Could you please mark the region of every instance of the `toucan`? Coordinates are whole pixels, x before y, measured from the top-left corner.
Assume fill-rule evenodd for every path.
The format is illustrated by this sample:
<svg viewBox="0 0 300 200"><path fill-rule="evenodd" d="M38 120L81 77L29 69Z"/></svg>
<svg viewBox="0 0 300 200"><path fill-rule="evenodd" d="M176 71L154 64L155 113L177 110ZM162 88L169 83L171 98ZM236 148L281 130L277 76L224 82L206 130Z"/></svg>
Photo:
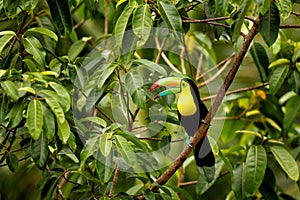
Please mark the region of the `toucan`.
<svg viewBox="0 0 300 200"><path fill-rule="evenodd" d="M178 114L178 118L181 124L184 128L189 137L192 137L196 132L201 124L206 122L204 120L208 112L207 108L203 102L201 101L199 91L196 84L192 79L188 78L170 77L160 79L153 84L150 89L150 93L152 94L154 90L163 87L167 88L154 96L154 99L171 94L178 94L177 105ZM194 146L194 155L197 166L202 167L206 166L211 168L215 163L215 159L209 141L207 137L207 133L205 133L198 143ZM188 145L192 148L190 144Z"/></svg>

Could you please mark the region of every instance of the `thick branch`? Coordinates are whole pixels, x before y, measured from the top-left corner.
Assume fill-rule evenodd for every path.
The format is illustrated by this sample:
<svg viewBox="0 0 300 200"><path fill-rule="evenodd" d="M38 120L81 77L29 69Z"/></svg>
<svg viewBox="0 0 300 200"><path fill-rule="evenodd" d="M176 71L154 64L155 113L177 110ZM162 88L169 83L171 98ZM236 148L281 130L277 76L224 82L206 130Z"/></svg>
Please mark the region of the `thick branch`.
<svg viewBox="0 0 300 200"><path fill-rule="evenodd" d="M219 90L219 91L208 113L205 119L207 123L200 126L198 130L195 134L191 141L191 145L195 145L201 138L208 129L209 125L216 113L224 97L226 92L230 86L233 81L236 74L245 56L247 51L249 48L251 43L255 36L258 32L258 19L256 19L251 29L248 34L245 38L244 42L232 66ZM157 179L156 184L162 185L166 183L182 164L186 159L192 150L189 146L185 146L185 147L181 153L165 172ZM157 188L154 186L150 189L154 190Z"/></svg>

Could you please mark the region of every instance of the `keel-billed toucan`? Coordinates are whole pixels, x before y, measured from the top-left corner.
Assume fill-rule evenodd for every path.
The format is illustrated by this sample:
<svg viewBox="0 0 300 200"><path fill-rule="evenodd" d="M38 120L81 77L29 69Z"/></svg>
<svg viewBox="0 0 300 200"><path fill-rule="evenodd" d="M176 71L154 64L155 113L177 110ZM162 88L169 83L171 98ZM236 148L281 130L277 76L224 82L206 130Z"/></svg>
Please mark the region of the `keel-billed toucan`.
<svg viewBox="0 0 300 200"><path fill-rule="evenodd" d="M201 101L198 89L195 82L188 78L171 77L167 78L164 78L157 81L152 85L150 89L150 94L156 89L162 87L166 87L167 89L161 92L154 97L154 99L171 94L178 94L177 108L178 110L178 118L181 124L184 128L187 133L190 137L194 135L198 129L201 123L205 123L204 119L208 111L204 103ZM212 167L215 163L215 159L210 145L207 136L207 132L204 135L196 145L194 149L194 155L197 166L201 167L205 166Z"/></svg>

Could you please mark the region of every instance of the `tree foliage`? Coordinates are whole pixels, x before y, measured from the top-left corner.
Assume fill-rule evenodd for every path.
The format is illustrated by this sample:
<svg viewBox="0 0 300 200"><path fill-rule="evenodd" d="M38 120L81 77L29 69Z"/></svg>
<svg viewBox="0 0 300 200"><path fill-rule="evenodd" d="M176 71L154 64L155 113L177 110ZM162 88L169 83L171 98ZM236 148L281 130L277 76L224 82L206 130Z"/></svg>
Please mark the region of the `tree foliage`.
<svg viewBox="0 0 300 200"><path fill-rule="evenodd" d="M23 167L35 166L42 172L34 192L42 199L138 199L181 199L212 198L235 199L258 198L271 199L299 199L299 148L300 72L300 38L288 37L288 29L299 33L299 1L283 0L277 1L263 0L226 1L162 0L157 1L135 0L87 0L0 0L0 164L1 170L7 168L16 174ZM216 158L215 171L208 171L197 168L192 155L186 156L180 154L185 145L185 135L176 116L176 97L172 95L154 102L148 88L160 77L187 75L196 80L203 100L223 101L208 132ZM213 96L222 84L221 78L227 74L231 81L235 78L230 67L235 66L237 70L244 62L246 70L256 69L259 78L253 78L249 87L227 92L225 99ZM170 169L177 156L184 162L175 175ZM225 54L218 49L219 44L231 47ZM172 179L161 176L168 171ZM248 41L251 30L257 30ZM11 195L0 191L4 198ZM243 60L245 54L250 61Z"/></svg>

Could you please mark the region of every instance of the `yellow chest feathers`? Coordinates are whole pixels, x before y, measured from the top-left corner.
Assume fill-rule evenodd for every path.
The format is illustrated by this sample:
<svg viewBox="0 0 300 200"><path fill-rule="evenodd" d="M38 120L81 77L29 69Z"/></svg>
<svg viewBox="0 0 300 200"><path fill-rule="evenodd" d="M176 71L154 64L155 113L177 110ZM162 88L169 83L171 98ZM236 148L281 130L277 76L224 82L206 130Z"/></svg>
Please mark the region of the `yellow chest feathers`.
<svg viewBox="0 0 300 200"><path fill-rule="evenodd" d="M196 104L195 103L193 99L193 97L190 92L182 92L178 94L178 97L177 108L180 114L184 116L189 116L195 114L195 113L197 110Z"/></svg>

